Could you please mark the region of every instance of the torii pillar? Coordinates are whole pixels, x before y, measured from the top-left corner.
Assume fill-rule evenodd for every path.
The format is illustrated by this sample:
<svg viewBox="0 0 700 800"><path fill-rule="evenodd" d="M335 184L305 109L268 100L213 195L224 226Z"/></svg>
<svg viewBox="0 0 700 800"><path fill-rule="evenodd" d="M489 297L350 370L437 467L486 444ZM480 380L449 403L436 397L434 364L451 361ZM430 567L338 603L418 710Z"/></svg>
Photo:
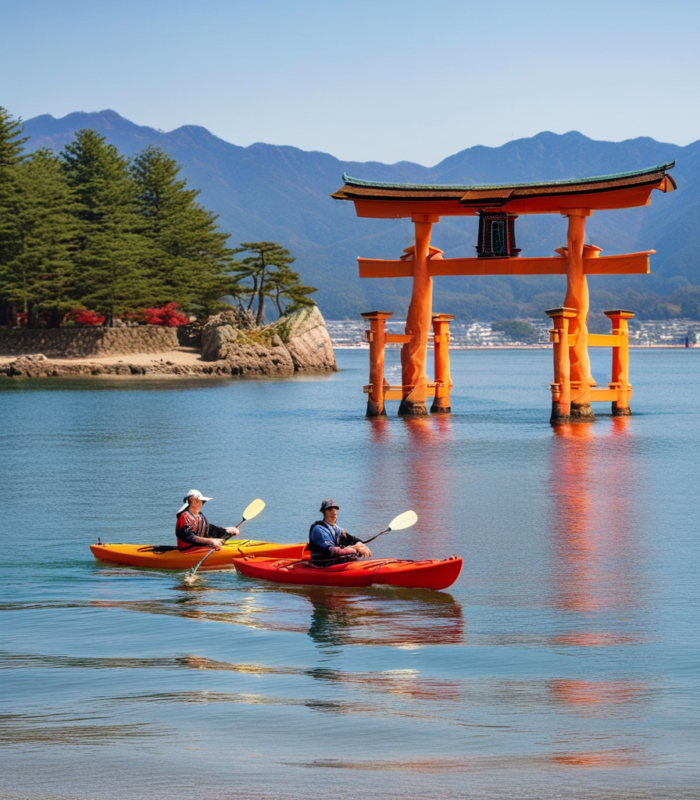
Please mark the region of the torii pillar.
<svg viewBox="0 0 700 800"><path fill-rule="evenodd" d="M583 263L583 256L586 218L592 214L591 209L562 209L562 215L568 217L567 245L567 286L564 307L576 309L577 313L569 322L569 334L575 339L570 349L571 400L570 409L570 419L580 421L596 421L591 406L591 377L590 360L588 352L588 338L587 319L589 308L589 291Z"/></svg>
<svg viewBox="0 0 700 800"><path fill-rule="evenodd" d="M427 348L432 319L432 278L429 273L428 261L432 224L439 221L439 216L424 214L412 215L412 220L415 226L415 246L413 256L413 278L412 293L406 321L405 333L412 336L411 340L402 346L401 354L403 395L398 414L404 416L427 416L427 382L426 370Z"/></svg>

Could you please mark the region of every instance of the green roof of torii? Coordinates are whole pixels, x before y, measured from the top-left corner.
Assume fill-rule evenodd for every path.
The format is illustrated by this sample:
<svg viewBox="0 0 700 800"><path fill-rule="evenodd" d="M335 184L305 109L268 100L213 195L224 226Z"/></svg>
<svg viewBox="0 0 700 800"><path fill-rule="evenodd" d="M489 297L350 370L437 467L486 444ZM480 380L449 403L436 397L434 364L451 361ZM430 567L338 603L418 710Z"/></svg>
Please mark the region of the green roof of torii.
<svg viewBox="0 0 700 800"><path fill-rule="evenodd" d="M640 177L669 170L675 166L675 160L648 168L621 173L583 178L576 178L563 180L505 184L474 184L470 185L420 184L408 184L368 181L354 178L344 173L342 177L345 184L349 186L384 189L437 191L444 190L451 191L488 190L498 190L543 187L562 187L621 180L620 179Z"/></svg>
<svg viewBox="0 0 700 800"><path fill-rule="evenodd" d="M675 166L675 161L619 174L553 181L491 185L445 185L405 184L365 181L343 174L344 185L331 196L336 199L354 201L359 216L373 216L393 218L421 213L451 215L479 214L488 209L501 209L508 213L519 214L562 213L563 209L583 206L595 210L641 206L648 204L650 192L656 188L668 193L676 188L675 181L665 172Z"/></svg>

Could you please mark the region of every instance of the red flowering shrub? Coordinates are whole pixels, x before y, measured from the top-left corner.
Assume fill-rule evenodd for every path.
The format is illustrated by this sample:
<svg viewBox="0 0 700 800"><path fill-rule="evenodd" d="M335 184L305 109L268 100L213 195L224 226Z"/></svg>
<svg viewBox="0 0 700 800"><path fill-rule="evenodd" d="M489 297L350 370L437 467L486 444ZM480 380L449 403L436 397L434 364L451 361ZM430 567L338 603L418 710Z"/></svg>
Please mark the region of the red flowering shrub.
<svg viewBox="0 0 700 800"><path fill-rule="evenodd" d="M105 316L99 314L93 311L82 309L73 309L67 313L64 320L70 323L71 322L79 326L99 326L103 324L105 320Z"/></svg>
<svg viewBox="0 0 700 800"><path fill-rule="evenodd" d="M17 313L16 318L16 325L19 327L26 327L28 322L28 313L24 311Z"/></svg>
<svg viewBox="0 0 700 800"><path fill-rule="evenodd" d="M157 325L169 327L178 327L189 323L189 318L178 311L179 304L172 302L158 308L151 308L145 309L142 313L142 318L145 323L151 325Z"/></svg>

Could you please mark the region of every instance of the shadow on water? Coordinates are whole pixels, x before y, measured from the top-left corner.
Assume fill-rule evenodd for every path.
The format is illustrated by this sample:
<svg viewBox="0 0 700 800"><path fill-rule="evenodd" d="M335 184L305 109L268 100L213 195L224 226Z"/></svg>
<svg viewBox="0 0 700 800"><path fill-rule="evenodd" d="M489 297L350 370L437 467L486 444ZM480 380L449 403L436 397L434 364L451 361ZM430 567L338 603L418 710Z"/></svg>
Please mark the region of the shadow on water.
<svg viewBox="0 0 700 800"><path fill-rule="evenodd" d="M313 769L339 769L384 772L396 771L421 774L472 773L483 771L515 772L555 766L596 767L601 769L622 768L637 768L645 765L645 758L634 748L621 748L614 750L603 751L571 752L563 751L550 754L473 755L462 758L396 759L384 760L321 759L293 764L296 766ZM647 798L646 794L631 793L625 796Z"/></svg>
<svg viewBox="0 0 700 800"><path fill-rule="evenodd" d="M430 678L413 669L356 672L340 669L224 662L193 655L164 658L110 658L0 653L0 669L127 670L151 670L161 676L164 670L237 673L243 680L242 685L251 687L252 691L221 691L215 683L194 680L193 688L102 695L98 700L102 714L109 714L115 705L135 704L142 713L144 704L169 705L201 705L220 704L304 707L315 712L373 717L402 717L456 724L465 724L454 718L454 703L460 701L464 690L458 680ZM137 736L162 735L169 731L163 728L149 730L153 719L137 724L106 724L94 707L88 719L66 714L20 715L0 715L0 743L52 742L65 744L100 743ZM261 685L245 684L246 676L262 677L281 676L305 679L319 685L315 689L297 681L289 685L296 688L287 694L260 692ZM330 689L332 697L318 696L325 688ZM300 697L297 689L306 686ZM341 685L344 690L341 695L336 691Z"/></svg>
<svg viewBox="0 0 700 800"><path fill-rule="evenodd" d="M385 645L408 648L432 645L464 644L464 623L461 606L451 595L427 591L396 591L377 589L370 593L359 594L341 590L313 587L302 594L313 607L308 633L318 647L350 645Z"/></svg>
<svg viewBox="0 0 700 800"><path fill-rule="evenodd" d="M132 738L150 738L163 736L164 729L147 723L121 724L102 722L94 714L82 715L55 713L46 714L0 714L0 745L79 745L86 744L91 746L110 745Z"/></svg>
<svg viewBox="0 0 700 800"><path fill-rule="evenodd" d="M255 586L219 587L203 582L192 586L177 584L171 588L176 596L141 599L116 599L4 603L1 608L6 611L49 610L91 608L124 610L143 614L169 616L192 620L212 621L271 631L307 633L318 646L371 645L409 647L464 644L465 627L461 605L450 594L425 590L412 590L393 587L374 587L362 590L325 587ZM283 599L291 597L301 602L290 603Z"/></svg>

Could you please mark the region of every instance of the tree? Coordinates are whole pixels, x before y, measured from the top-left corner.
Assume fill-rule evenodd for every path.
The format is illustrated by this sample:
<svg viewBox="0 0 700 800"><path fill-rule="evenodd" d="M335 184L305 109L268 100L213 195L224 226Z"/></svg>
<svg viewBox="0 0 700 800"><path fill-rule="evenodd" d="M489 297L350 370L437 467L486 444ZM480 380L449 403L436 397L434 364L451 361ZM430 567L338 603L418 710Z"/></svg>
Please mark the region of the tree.
<svg viewBox="0 0 700 800"><path fill-rule="evenodd" d="M538 341L539 337L539 331L535 326L526 321L513 319L511 320L502 320L498 322L494 322L491 326L493 331L502 331L509 340L529 343L533 343Z"/></svg>
<svg viewBox="0 0 700 800"><path fill-rule="evenodd" d="M700 287L691 285L687 285L678 288L668 299L671 304L676 304L680 306L680 317L696 320L700 319Z"/></svg>
<svg viewBox="0 0 700 800"><path fill-rule="evenodd" d="M299 273L292 270L287 264L272 271L268 274L269 288L268 296L274 301L280 316L284 314L293 313L303 308L315 306L315 303L308 295L318 291L315 287L305 285L301 283Z"/></svg>
<svg viewBox="0 0 700 800"><path fill-rule="evenodd" d="M130 172L136 186L136 204L141 223L140 231L149 244L145 264L155 284L159 302L176 302L186 310L208 315L220 307L222 297L231 293L235 288L230 272L233 261L232 252L227 246L228 235L220 231L216 223L217 217L196 202L199 190L188 189L184 179L178 177L183 167L159 148L150 145L133 160Z"/></svg>
<svg viewBox="0 0 700 800"><path fill-rule="evenodd" d="M246 242L233 251L235 254L249 252L253 254L245 258L234 267L240 294L248 297L249 310L257 299L256 324L263 325L265 317L265 298L270 296L275 302L279 312L282 313L282 300L287 299L290 304L286 310L315 304L305 296L317 290L313 287L305 286L299 281L299 274L291 270L291 265L295 260L290 251L275 242ZM252 283L247 286L243 282L249 279Z"/></svg>
<svg viewBox="0 0 700 800"><path fill-rule="evenodd" d="M8 111L4 108L0 106L0 170L15 166L23 161L25 157L23 154L24 148L24 144L28 141L29 137L23 135L24 130L21 118L14 120Z"/></svg>
<svg viewBox="0 0 700 800"><path fill-rule="evenodd" d="M153 280L149 277L142 263L148 255L144 240L139 234L139 217L136 211L135 186L129 175L128 162L113 145L107 145L104 137L91 130L80 130L74 140L66 146L60 155L65 173L78 202L77 211L76 294L85 305L104 314L108 325L112 325L115 316L146 305L155 305L156 293Z"/></svg>
<svg viewBox="0 0 700 800"><path fill-rule="evenodd" d="M33 326L38 313L45 312L47 324L57 328L65 312L75 305L71 292L73 280L73 245L76 227L74 198L57 157L50 150L40 149L18 166L19 192L15 208L14 225L16 244L12 258L0 266L0 282L3 296L17 308L21 308L27 316L29 326Z"/></svg>
<svg viewBox="0 0 700 800"><path fill-rule="evenodd" d="M15 120L5 108L0 107L0 268L7 277L9 264L15 257L20 248L19 236L15 223L21 195L19 168L24 158L24 145L28 139L23 133L22 119ZM5 294L4 278L0 278L0 323L9 324L14 316L12 303Z"/></svg>

